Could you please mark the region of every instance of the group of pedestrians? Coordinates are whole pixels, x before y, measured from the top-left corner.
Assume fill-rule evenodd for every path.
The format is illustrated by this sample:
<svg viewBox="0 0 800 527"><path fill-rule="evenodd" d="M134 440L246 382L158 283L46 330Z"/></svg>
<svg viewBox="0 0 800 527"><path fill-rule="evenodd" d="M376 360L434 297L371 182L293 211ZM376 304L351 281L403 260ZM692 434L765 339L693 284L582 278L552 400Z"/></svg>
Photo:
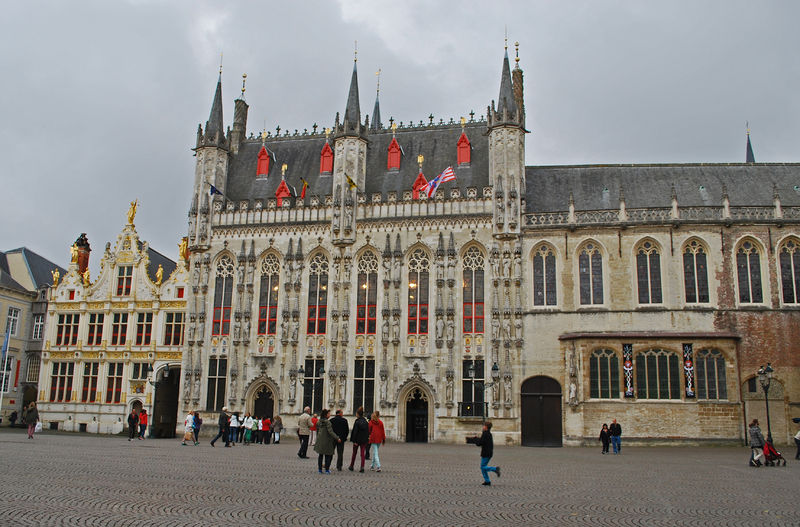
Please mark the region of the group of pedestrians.
<svg viewBox="0 0 800 527"><path fill-rule="evenodd" d="M254 443L267 445L271 443L280 444L280 437L284 427L280 415L270 419L269 417L253 416L248 412L242 418L238 412L230 413L227 407L223 407L218 420L218 434L209 442L213 448L217 440L222 439L225 443L225 447L231 447L239 443L250 445Z"/></svg>
<svg viewBox="0 0 800 527"><path fill-rule="evenodd" d="M599 439L602 443L602 454L607 454L609 451L609 443L613 444L613 450L614 454L619 454L621 451L621 440L622 430L621 426L616 419L613 419L610 428L608 424L604 423L600 432Z"/></svg>
<svg viewBox="0 0 800 527"><path fill-rule="evenodd" d="M133 408L127 417L128 429L128 441L132 441L134 439L145 440L145 435L149 421L149 417L147 413L146 409L141 409Z"/></svg>
<svg viewBox="0 0 800 527"><path fill-rule="evenodd" d="M315 423L309 407L306 407L298 420L298 433L300 445L297 455L302 459L308 459L307 452L310 438L314 437L314 450L318 455L318 473L329 474L334 452L337 456L336 467L339 472L344 467L345 444L349 439L352 444L352 453L348 470L354 471L356 456L360 450L360 472L364 473L367 445L370 445L371 470L381 472L379 448L384 443L386 438L384 425L378 411L373 411L368 421L364 416L364 410L361 406L357 411L352 430L342 411L338 409L334 417L329 418L330 413L329 409L323 409Z"/></svg>

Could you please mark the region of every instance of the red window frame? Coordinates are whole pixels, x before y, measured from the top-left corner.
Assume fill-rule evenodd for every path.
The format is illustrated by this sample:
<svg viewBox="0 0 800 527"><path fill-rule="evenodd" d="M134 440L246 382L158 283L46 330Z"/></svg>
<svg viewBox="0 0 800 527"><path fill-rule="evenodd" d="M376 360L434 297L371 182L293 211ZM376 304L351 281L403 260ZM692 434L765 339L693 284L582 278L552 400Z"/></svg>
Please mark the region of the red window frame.
<svg viewBox="0 0 800 527"><path fill-rule="evenodd" d="M112 332L111 345L118 346L126 345L127 337L128 313L114 313L112 321Z"/></svg>
<svg viewBox="0 0 800 527"><path fill-rule="evenodd" d="M164 345L167 346L179 346L183 344L184 324L184 314L180 312L167 312L165 320Z"/></svg>
<svg viewBox="0 0 800 527"><path fill-rule="evenodd" d="M57 326L56 345L75 345L77 341L80 314L60 314Z"/></svg>
<svg viewBox="0 0 800 527"><path fill-rule="evenodd" d="M457 164L462 165L469 164L471 160L471 146L469 141L465 134L466 133L462 133L457 143Z"/></svg>
<svg viewBox="0 0 800 527"><path fill-rule="evenodd" d="M328 273L310 274L309 279L308 313L307 320L307 335L325 335L327 327L327 297Z"/></svg>
<svg viewBox="0 0 800 527"><path fill-rule="evenodd" d="M257 169L257 176L267 176L269 172L270 164L270 157L265 147L266 146L262 146L258 154Z"/></svg>
<svg viewBox="0 0 800 527"><path fill-rule="evenodd" d="M138 313L137 327L136 344L138 346L145 346L150 345L152 334L152 325L153 315L152 311L147 313Z"/></svg>
<svg viewBox="0 0 800 527"><path fill-rule="evenodd" d="M331 148L329 143L326 142L322 149L320 156L320 174L328 174L332 173L333 163L333 152Z"/></svg>
<svg viewBox="0 0 800 527"><path fill-rule="evenodd" d="M483 288L483 269L465 269L463 276L464 280L463 293L463 333L468 334L484 334L484 313ZM480 278L480 288L476 286L475 282L478 277Z"/></svg>
<svg viewBox="0 0 800 527"><path fill-rule="evenodd" d="M133 266L121 266L118 268L117 295L115 296L126 296L130 295L132 283Z"/></svg>
<svg viewBox="0 0 800 527"><path fill-rule="evenodd" d="M369 273L359 273L358 278L358 291L357 295L358 299L357 307L356 330L356 335L375 335L377 327L377 272L373 271Z"/></svg>
<svg viewBox="0 0 800 527"><path fill-rule="evenodd" d="M104 314L102 313L90 313L88 326L87 343L88 346L97 346L101 345L103 336Z"/></svg>
<svg viewBox="0 0 800 527"><path fill-rule="evenodd" d="M261 279L261 286L259 298L259 314L257 330L259 335L275 335L277 330L277 306L279 290L279 275L274 274L263 275Z"/></svg>
<svg viewBox="0 0 800 527"><path fill-rule="evenodd" d="M108 364L108 376L106 390L106 403L119 403L121 399L124 363L118 362L114 362Z"/></svg>
<svg viewBox="0 0 800 527"><path fill-rule="evenodd" d="M428 284L429 276L426 270L421 272L409 272L409 279L408 302L408 334L424 335L429 333L428 317L429 313L428 298ZM417 285L414 287L409 287L412 283Z"/></svg>
<svg viewBox="0 0 800 527"><path fill-rule="evenodd" d="M215 289L215 294L212 323L212 335L219 336L230 335L231 306L232 300L232 290L233 276L218 276L216 280Z"/></svg>
<svg viewBox="0 0 800 527"><path fill-rule="evenodd" d="M50 398L50 402L69 402L71 397L74 369L74 362L54 362L52 368Z"/></svg>
<svg viewBox="0 0 800 527"><path fill-rule="evenodd" d="M391 142L388 148L387 155L387 170L399 170L401 161L401 149L398 143L394 137L393 137Z"/></svg>
<svg viewBox="0 0 800 527"><path fill-rule="evenodd" d="M99 366L99 362L85 362L84 367L81 402L98 402L98 388Z"/></svg>

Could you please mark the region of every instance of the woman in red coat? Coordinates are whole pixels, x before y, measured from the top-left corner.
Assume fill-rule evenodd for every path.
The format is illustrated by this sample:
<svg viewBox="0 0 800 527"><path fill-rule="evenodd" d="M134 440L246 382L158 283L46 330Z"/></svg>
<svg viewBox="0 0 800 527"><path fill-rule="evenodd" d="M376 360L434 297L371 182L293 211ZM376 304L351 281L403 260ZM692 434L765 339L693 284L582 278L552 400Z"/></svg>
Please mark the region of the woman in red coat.
<svg viewBox="0 0 800 527"><path fill-rule="evenodd" d="M369 424L369 437L371 456L371 464L370 469L380 473L381 468L378 450L380 445L385 443L386 436L383 422L379 418L379 413L376 409L372 414Z"/></svg>

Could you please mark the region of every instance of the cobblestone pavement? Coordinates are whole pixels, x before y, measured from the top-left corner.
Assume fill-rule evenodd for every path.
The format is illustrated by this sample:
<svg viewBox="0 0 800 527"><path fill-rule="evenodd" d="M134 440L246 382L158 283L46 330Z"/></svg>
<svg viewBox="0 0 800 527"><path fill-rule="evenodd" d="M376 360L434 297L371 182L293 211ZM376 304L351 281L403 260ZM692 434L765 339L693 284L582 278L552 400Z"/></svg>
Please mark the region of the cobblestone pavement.
<svg viewBox="0 0 800 527"><path fill-rule="evenodd" d="M0 475L0 525L144 525L185 526L220 525L411 525L415 526L486 525L630 525L653 526L696 525L800 525L800 464L788 450L788 467L749 469L747 448L624 448L622 454L601 456L598 448L550 448L496 447L493 463L502 466L502 476L489 487L481 486L478 448L471 445L388 444L381 448L382 473L335 472L329 476L317 474L315 458L302 460L296 456L297 442L284 440L281 444L210 448L207 438L200 446L181 446L178 440L154 440L127 442L126 438L44 433L29 442L23 430L0 432L2 460Z"/></svg>

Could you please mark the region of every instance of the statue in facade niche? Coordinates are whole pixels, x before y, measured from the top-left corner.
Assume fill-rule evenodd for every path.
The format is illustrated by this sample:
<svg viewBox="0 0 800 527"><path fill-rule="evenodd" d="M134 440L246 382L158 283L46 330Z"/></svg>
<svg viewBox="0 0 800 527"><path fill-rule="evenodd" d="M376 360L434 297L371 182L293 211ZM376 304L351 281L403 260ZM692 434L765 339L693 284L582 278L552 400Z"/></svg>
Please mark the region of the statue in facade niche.
<svg viewBox="0 0 800 527"><path fill-rule="evenodd" d="M492 256L491 261L492 272L494 277L497 278L501 277L500 272L500 266L499 257L495 256Z"/></svg>
<svg viewBox="0 0 800 527"><path fill-rule="evenodd" d="M523 326L522 319L520 318L516 318L514 323L515 327L515 336L517 340L521 340L523 335L522 330Z"/></svg>
<svg viewBox="0 0 800 527"><path fill-rule="evenodd" d="M506 279L511 277L511 258L509 253L505 252L503 255L503 275Z"/></svg>
<svg viewBox="0 0 800 527"><path fill-rule="evenodd" d="M328 384L329 388L329 400L332 401L335 399L335 393L337 384L336 382L335 373L333 373L330 378L330 380Z"/></svg>
<svg viewBox="0 0 800 527"><path fill-rule="evenodd" d="M249 340L249 337L251 333L251 322L249 318L245 320L245 330L244 335L246 340Z"/></svg>
<svg viewBox="0 0 800 527"><path fill-rule="evenodd" d="M289 335L288 330L288 322L287 318L283 318L281 322L281 334L283 338L288 338Z"/></svg>
<svg viewBox="0 0 800 527"><path fill-rule="evenodd" d="M346 382L347 380L346 375L343 374L339 376L339 399L345 399L346 397Z"/></svg>
<svg viewBox="0 0 800 527"><path fill-rule="evenodd" d="M436 265L436 277L437 281L439 281L444 279L444 265L443 261L439 258L437 258Z"/></svg>
<svg viewBox="0 0 800 527"><path fill-rule="evenodd" d="M453 401L454 383L454 379L453 375L449 374L446 377L446 395L445 397L447 401Z"/></svg>
<svg viewBox="0 0 800 527"><path fill-rule="evenodd" d="M389 339L389 323L388 318L384 318L382 324L382 340L384 341L388 341Z"/></svg>
<svg viewBox="0 0 800 527"><path fill-rule="evenodd" d="M191 379L189 374L188 373L185 377L184 384L184 396L183 398L185 402L188 402L190 398L191 390Z"/></svg>
<svg viewBox="0 0 800 527"><path fill-rule="evenodd" d="M386 280L390 280L391 278L391 266L392 264L391 259L387 258L386 257L383 261L384 279Z"/></svg>
<svg viewBox="0 0 800 527"><path fill-rule="evenodd" d="M238 340L240 339L241 331L241 326L239 321L235 319L234 324L234 329L233 333L234 335L234 339Z"/></svg>
<svg viewBox="0 0 800 527"><path fill-rule="evenodd" d="M400 334L400 326L399 317L395 317L392 322L392 326L393 338L395 341L399 340Z"/></svg>
<svg viewBox="0 0 800 527"><path fill-rule="evenodd" d="M289 397L290 401L295 399L296 389L296 383L294 375L292 375L291 377L290 375L289 386Z"/></svg>
<svg viewBox="0 0 800 527"><path fill-rule="evenodd" d="M494 382L492 386L492 402L497 403L499 403L500 399L499 390L500 390L500 386L498 382Z"/></svg>
<svg viewBox="0 0 800 527"><path fill-rule="evenodd" d="M455 258L449 258L447 263L448 267L448 280L452 282L455 278L455 269L456 263Z"/></svg>
<svg viewBox="0 0 800 527"><path fill-rule="evenodd" d="M522 277L522 262L521 255L517 253L514 258L514 275L517 279Z"/></svg>
<svg viewBox="0 0 800 527"><path fill-rule="evenodd" d="M333 229L335 230L339 230L340 228L340 211L338 206L334 206L333 213Z"/></svg>
<svg viewBox="0 0 800 527"><path fill-rule="evenodd" d="M195 328L194 324L190 324L188 330L189 336L188 340L193 341L194 339L195 332Z"/></svg>
<svg viewBox="0 0 800 527"><path fill-rule="evenodd" d="M199 397L200 391L200 380L199 376L195 378L194 385L194 392L196 397Z"/></svg>
<svg viewBox="0 0 800 527"><path fill-rule="evenodd" d="M239 284L243 284L244 282L244 267L243 265L239 265L237 269L237 283Z"/></svg>
<svg viewBox="0 0 800 527"><path fill-rule="evenodd" d="M209 265L204 265L203 272L202 284L208 284L209 280L209 274L210 272Z"/></svg>
<svg viewBox="0 0 800 527"><path fill-rule="evenodd" d="M332 342L336 342L338 340L338 336L339 330L337 323L333 323L331 329L331 340Z"/></svg>
<svg viewBox="0 0 800 527"><path fill-rule="evenodd" d="M451 317L447 322L447 340L451 342L454 341L454 321Z"/></svg>
<svg viewBox="0 0 800 527"><path fill-rule="evenodd" d="M200 272L199 267L196 266L193 273L193 279L195 287L200 285Z"/></svg>
<svg viewBox="0 0 800 527"><path fill-rule="evenodd" d="M491 321L492 331L492 335L493 339L495 339L499 340L500 338L500 323L498 318L497 317L493 316Z"/></svg>
<svg viewBox="0 0 800 527"><path fill-rule="evenodd" d="M394 261L394 267L393 280L397 282L401 281L401 263L400 258L396 258Z"/></svg>
<svg viewBox="0 0 800 527"><path fill-rule="evenodd" d="M440 316L436 321L436 339L438 340L442 340L444 335L443 336L444 330L444 322L443 320Z"/></svg>
<svg viewBox="0 0 800 527"><path fill-rule="evenodd" d="M352 225L353 221L353 210L352 205L346 205L345 208L345 229L350 229Z"/></svg>
<svg viewBox="0 0 800 527"><path fill-rule="evenodd" d="M509 318L504 318L502 323L503 329L503 335L504 339L509 340L511 336L510 331L511 323Z"/></svg>
<svg viewBox="0 0 800 527"><path fill-rule="evenodd" d="M291 341L293 342L297 342L298 338L299 326L299 321L294 321L293 323L291 337Z"/></svg>
<svg viewBox="0 0 800 527"><path fill-rule="evenodd" d="M380 398L381 402L387 401L388 389L388 377L385 373L381 373L380 377L381 379L380 394Z"/></svg>
<svg viewBox="0 0 800 527"><path fill-rule="evenodd" d="M512 376L508 375L504 377L504 385L505 401L507 404L511 404L512 398L512 386L511 388L512 381L511 377Z"/></svg>

